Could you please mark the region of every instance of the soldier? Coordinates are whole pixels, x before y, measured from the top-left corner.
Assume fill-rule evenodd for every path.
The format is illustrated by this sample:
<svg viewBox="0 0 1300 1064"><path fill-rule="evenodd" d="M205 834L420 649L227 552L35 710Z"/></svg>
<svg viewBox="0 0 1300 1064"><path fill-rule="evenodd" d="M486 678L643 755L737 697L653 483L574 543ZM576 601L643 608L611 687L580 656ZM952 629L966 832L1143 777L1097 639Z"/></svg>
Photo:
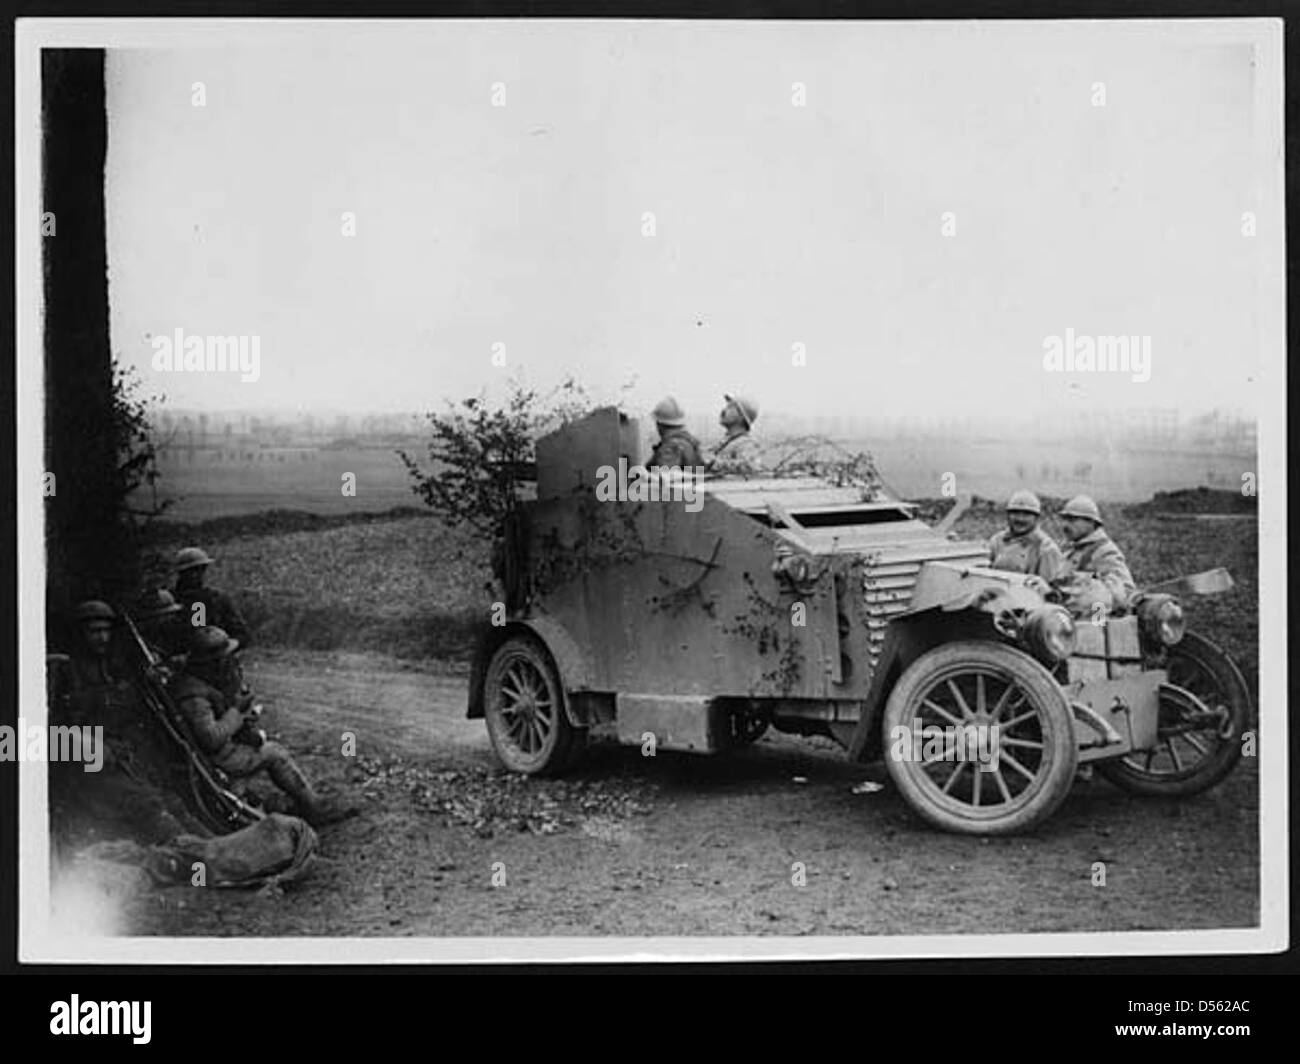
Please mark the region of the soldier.
<svg viewBox="0 0 1300 1064"><path fill-rule="evenodd" d="M1064 556L1055 542L1038 525L1042 505L1035 494L1025 489L1013 493L1006 505L1007 529L995 533L989 542L991 560L990 568L1033 575L1051 583L1064 575L1068 569Z"/></svg>
<svg viewBox="0 0 1300 1064"><path fill-rule="evenodd" d="M303 816L314 826L322 826L357 814L358 807L319 797L283 745L265 739L263 734L251 728L252 713L251 698L233 655L239 643L219 627L207 626L195 630L184 670L171 685L171 692L195 742L217 767L234 777L246 777L265 770L273 782L293 800Z"/></svg>
<svg viewBox="0 0 1300 1064"><path fill-rule="evenodd" d="M750 432L758 415L758 406L754 401L740 396L723 395L726 403L719 416L719 421L725 431L724 439L714 448L706 469L712 474L749 476L763 472L764 466L759 446Z"/></svg>
<svg viewBox="0 0 1300 1064"><path fill-rule="evenodd" d="M134 699L130 681L118 675L110 657L116 614L107 603L97 600L86 600L74 608L73 618L77 626L77 639L67 660L64 675L64 705L57 707L60 713L67 713L70 719L81 723L88 722L103 725L107 719L129 709Z"/></svg>
<svg viewBox="0 0 1300 1064"><path fill-rule="evenodd" d="M703 465L699 442L693 435L684 428L685 418L683 410L675 399L669 396L656 405L653 412L659 437L647 467L673 467L692 469Z"/></svg>
<svg viewBox="0 0 1300 1064"><path fill-rule="evenodd" d="M145 592L137 601L132 612L142 637L158 659L170 669L177 669L180 660L188 648L188 634L184 619L180 616L182 609L170 592L164 588L157 588Z"/></svg>
<svg viewBox="0 0 1300 1064"><path fill-rule="evenodd" d="M214 588L206 586L204 582L207 569L214 561L199 547L187 547L178 552L176 563L177 575L174 596L186 612L188 623L194 624L193 605L198 602L204 605L203 625L223 628L245 649L251 644L251 631L229 596Z"/></svg>
<svg viewBox="0 0 1300 1064"><path fill-rule="evenodd" d="M1122 551L1103 529L1103 523L1096 502L1084 494L1070 500L1060 512L1067 541L1066 559L1075 582L1070 607L1077 613L1085 612L1099 602L1107 611L1124 608L1137 588Z"/></svg>
<svg viewBox="0 0 1300 1064"><path fill-rule="evenodd" d="M155 842L170 839L185 830L185 810L179 801L150 779L146 766L161 764L168 752L143 712L132 681L121 674L111 654L116 614L106 602L91 600L79 604L72 613L78 625L78 638L68 659L51 658L56 671L50 705L51 723L103 727L103 762L99 771L83 772L83 765L51 764L50 801L60 819L74 815L77 809L97 809L102 814L121 819L121 826Z"/></svg>

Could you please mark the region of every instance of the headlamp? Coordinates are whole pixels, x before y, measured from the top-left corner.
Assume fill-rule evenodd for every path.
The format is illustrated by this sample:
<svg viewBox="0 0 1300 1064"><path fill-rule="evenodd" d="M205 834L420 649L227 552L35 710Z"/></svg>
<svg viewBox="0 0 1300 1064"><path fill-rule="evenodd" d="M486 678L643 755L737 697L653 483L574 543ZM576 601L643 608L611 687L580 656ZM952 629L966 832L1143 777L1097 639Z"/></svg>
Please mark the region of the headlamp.
<svg viewBox="0 0 1300 1064"><path fill-rule="evenodd" d="M1074 621L1067 610L1058 605L1044 605L1034 610L1026 619L1021 629L1021 637L1030 651L1038 658L1058 662L1067 659L1074 651L1076 635Z"/></svg>
<svg viewBox="0 0 1300 1064"><path fill-rule="evenodd" d="M1183 609L1177 599L1167 595L1152 595L1143 600L1138 609L1138 613L1143 632L1147 639L1166 646L1176 645L1182 638L1185 631L1185 619Z"/></svg>

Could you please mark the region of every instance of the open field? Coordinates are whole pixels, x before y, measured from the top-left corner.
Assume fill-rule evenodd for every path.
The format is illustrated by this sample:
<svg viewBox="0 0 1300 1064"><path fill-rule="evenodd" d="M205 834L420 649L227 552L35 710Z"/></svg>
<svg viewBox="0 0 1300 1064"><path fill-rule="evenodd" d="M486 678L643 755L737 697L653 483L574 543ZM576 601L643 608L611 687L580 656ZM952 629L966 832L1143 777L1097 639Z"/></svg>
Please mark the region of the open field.
<svg viewBox="0 0 1300 1064"><path fill-rule="evenodd" d="M940 494L945 473L953 473L959 490L999 499L1022 487L1061 496L1085 492L1116 502L1137 502L1158 491L1206 485L1239 490L1243 472L1258 470L1254 452L1234 453L1171 449L1119 451L1100 443L1094 451L1075 443L996 441L929 441L878 439L850 440L843 445L851 451L865 450L874 455L889 484L905 498L923 498ZM391 448L351 447L338 449L170 450L160 462L160 491L177 499L168 516L187 522L275 509L299 509L328 515L418 505L405 468ZM340 491L344 472L356 474L357 496L345 497ZM407 452L422 459L424 445L413 441Z"/></svg>
<svg viewBox="0 0 1300 1064"><path fill-rule="evenodd" d="M195 521L230 515L250 514L269 509L292 508L324 514L335 514L416 505L420 501L411 493L407 471L393 450L384 448L312 449L273 448L237 451L197 448L193 450L175 449L166 452L159 464L161 493L176 499L167 516L180 520ZM356 474L356 496L342 495L343 473Z"/></svg>

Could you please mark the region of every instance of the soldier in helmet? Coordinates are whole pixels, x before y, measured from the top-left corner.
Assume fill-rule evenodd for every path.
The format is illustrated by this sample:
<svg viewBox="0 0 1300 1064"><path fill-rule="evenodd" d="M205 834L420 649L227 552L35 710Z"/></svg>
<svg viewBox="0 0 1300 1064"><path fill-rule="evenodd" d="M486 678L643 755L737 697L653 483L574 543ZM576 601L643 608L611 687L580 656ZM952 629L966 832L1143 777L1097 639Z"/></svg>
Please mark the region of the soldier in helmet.
<svg viewBox="0 0 1300 1064"><path fill-rule="evenodd" d="M338 803L319 796L283 746L267 739L250 725L256 714L233 654L240 644L219 627L207 626L195 630L183 672L172 683L171 692L194 740L216 766L234 777L246 777L265 770L276 785L290 797L308 822L318 827L358 813L356 806Z"/></svg>
<svg viewBox="0 0 1300 1064"><path fill-rule="evenodd" d="M187 547L178 552L176 561L177 577L173 595L185 612L187 622L193 626L195 620L194 603L202 603L204 608L202 620L203 625L219 627L226 631L245 649L251 644L251 631L230 597L222 592L205 584L206 569L214 562L201 548Z"/></svg>
<svg viewBox="0 0 1300 1064"><path fill-rule="evenodd" d="M1067 541L1066 559L1073 583L1070 606L1076 612L1081 613L1100 603L1107 611L1124 608L1137 588L1122 551L1104 530L1101 516L1095 501L1086 495L1079 495L1070 500L1060 512Z"/></svg>
<svg viewBox="0 0 1300 1064"><path fill-rule="evenodd" d="M764 464L759 447L752 434L753 425L758 415L758 406L753 400L740 396L724 395L725 405L719 415L719 421L725 432L724 438L714 449L706 467L707 471L713 474L751 476L764 472Z"/></svg>
<svg viewBox="0 0 1300 1064"><path fill-rule="evenodd" d="M160 738L142 711L137 691L111 653L117 616L108 604L95 599L80 603L72 612L79 631L70 656L51 656L50 723L102 728L101 763L91 769L75 764L50 764L50 806L59 822L87 809L120 820L120 826L155 842L169 839L185 830L185 812L182 804L162 786L149 781L149 766L161 763Z"/></svg>
<svg viewBox="0 0 1300 1064"><path fill-rule="evenodd" d="M179 659L188 650L188 634L181 606L166 588L156 588L145 592L136 602L132 614L137 623L141 636L160 661L167 663L170 668L175 668Z"/></svg>
<svg viewBox="0 0 1300 1064"><path fill-rule="evenodd" d="M1041 514L1041 504L1034 492L1020 490L1013 493L1006 505L1007 529L998 532L989 540L990 567L994 569L1029 574L1051 583L1065 574L1068 568L1063 554L1057 545L1038 525Z"/></svg>
<svg viewBox="0 0 1300 1064"><path fill-rule="evenodd" d="M122 676L110 653L117 616L107 603L97 600L87 600L76 606L72 614L76 627L76 639L63 674L63 704L55 708L60 715L65 713L73 720L100 724L130 708L133 701L133 693L130 682Z"/></svg>
<svg viewBox="0 0 1300 1064"><path fill-rule="evenodd" d="M685 428L685 413L675 398L669 396L660 401L653 411L659 438L647 467L673 467L692 469L703 465L699 441Z"/></svg>

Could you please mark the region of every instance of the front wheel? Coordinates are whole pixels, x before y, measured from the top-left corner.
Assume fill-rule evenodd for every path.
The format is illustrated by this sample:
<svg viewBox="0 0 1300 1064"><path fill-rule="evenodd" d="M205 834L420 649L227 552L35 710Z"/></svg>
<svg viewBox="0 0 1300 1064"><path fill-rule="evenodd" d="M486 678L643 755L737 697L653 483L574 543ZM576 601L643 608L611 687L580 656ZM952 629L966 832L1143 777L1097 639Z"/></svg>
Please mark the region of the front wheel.
<svg viewBox="0 0 1300 1064"><path fill-rule="evenodd" d="M1026 830L1052 814L1069 792L1077 768L1078 750L1070 706L1058 683L1044 667L1022 651L999 643L970 641L944 645L921 656L904 673L889 696L883 716L885 761L892 780L912 808L929 822L948 831L979 835L1006 835Z"/></svg>
<svg viewBox="0 0 1300 1064"><path fill-rule="evenodd" d="M569 722L565 709L562 685L548 653L536 640L525 636L516 636L506 640L495 652L486 671L484 682L484 713L491 743L499 759L511 771L535 775L554 775L564 771L576 760L585 745L586 730L576 728Z"/></svg>
<svg viewBox="0 0 1300 1064"><path fill-rule="evenodd" d="M1209 641L1191 631L1165 652L1169 682L1160 689L1156 745L1147 751L1135 751L1121 759L1098 762L1098 772L1129 793L1158 797L1179 797L1202 793L1230 774L1242 755L1242 734L1250 723L1251 699L1247 685L1232 660Z"/></svg>

